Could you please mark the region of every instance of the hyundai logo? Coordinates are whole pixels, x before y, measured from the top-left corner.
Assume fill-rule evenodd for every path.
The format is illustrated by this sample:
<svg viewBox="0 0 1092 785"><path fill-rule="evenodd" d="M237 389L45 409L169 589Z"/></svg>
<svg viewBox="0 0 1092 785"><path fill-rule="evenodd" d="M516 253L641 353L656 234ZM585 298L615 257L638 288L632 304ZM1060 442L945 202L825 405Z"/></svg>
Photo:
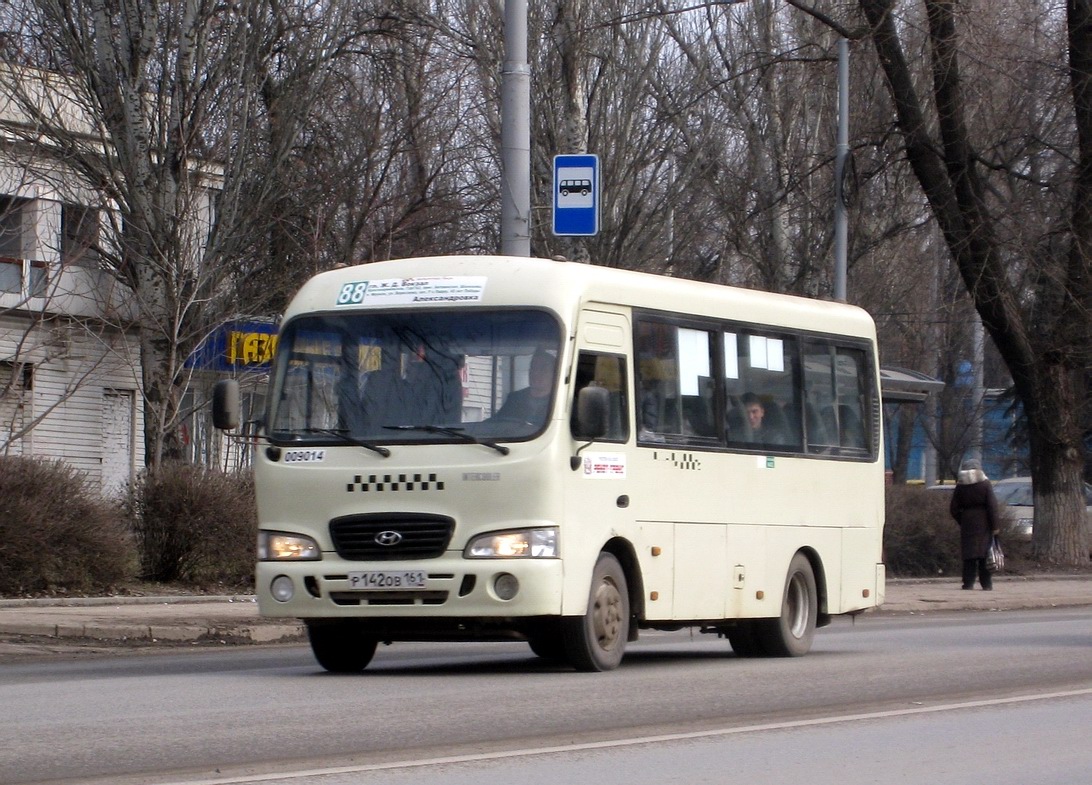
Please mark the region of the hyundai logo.
<svg viewBox="0 0 1092 785"><path fill-rule="evenodd" d="M399 532L391 530L387 530L376 533L374 540L378 545L389 547L397 545L403 540L403 536Z"/></svg>

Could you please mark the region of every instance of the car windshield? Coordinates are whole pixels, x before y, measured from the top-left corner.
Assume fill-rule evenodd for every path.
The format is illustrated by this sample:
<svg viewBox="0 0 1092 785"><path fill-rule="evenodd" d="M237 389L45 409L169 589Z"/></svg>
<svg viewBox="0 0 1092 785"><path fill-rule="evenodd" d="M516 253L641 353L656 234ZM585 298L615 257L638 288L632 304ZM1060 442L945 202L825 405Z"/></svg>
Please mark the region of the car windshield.
<svg viewBox="0 0 1092 785"><path fill-rule="evenodd" d="M995 495L998 500L1013 506L1034 506L1032 484L1030 480L1016 482L1002 481L994 485ZM1086 483L1083 487L1086 506L1092 506L1092 486Z"/></svg>
<svg viewBox="0 0 1092 785"><path fill-rule="evenodd" d="M530 438L544 427L555 395L560 332L557 320L544 311L463 309L458 311L368 312L306 315L292 320L283 331L278 344L268 418L270 440L283 443L362 443L433 441L467 442Z"/></svg>
<svg viewBox="0 0 1092 785"><path fill-rule="evenodd" d="M998 501L1002 502L1011 506L1034 506L1033 499L1032 487L1030 483L999 483L994 486L995 495Z"/></svg>

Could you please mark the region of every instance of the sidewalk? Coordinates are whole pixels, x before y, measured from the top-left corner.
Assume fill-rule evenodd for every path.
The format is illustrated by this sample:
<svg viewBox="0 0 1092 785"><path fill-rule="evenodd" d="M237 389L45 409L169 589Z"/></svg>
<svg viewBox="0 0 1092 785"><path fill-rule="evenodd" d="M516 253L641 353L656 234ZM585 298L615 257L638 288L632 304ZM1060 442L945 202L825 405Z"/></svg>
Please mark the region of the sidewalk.
<svg viewBox="0 0 1092 785"><path fill-rule="evenodd" d="M254 644L296 642L304 639L303 625L296 619L267 619L259 616L254 596L196 596L81 598L38 600L0 600L0 642L96 642L101 645ZM872 613L891 614L914 614L944 611L1003 611L1036 608L1092 605L1092 574L1048 576L996 576L993 592L961 590L957 579L889 580L884 607Z"/></svg>

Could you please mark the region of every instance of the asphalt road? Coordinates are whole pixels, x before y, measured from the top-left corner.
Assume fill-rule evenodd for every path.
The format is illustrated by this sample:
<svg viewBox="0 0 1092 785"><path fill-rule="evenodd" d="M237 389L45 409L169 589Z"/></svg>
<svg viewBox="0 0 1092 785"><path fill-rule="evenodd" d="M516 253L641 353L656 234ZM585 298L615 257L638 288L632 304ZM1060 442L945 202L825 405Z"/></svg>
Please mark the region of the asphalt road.
<svg viewBox="0 0 1092 785"><path fill-rule="evenodd" d="M740 660L723 641L686 632L646 636L614 673L582 674L545 665L520 644L403 644L381 649L370 669L356 677L322 673L303 645L260 646L91 658L46 658L6 664L0 671L0 783L52 782L143 783L388 783L428 781L432 784L537 782L536 760L560 767L566 776L547 781L580 783L727 782L748 771L736 761L768 761L763 778L751 771L743 781L832 783L965 781L967 775L996 783L1083 782L1092 763L1087 743L1074 750L1072 726L1087 730L1092 682L1092 608L869 616L819 631L811 655L789 660ZM934 775L869 779L883 760L916 762ZM976 767L960 769L958 750L974 746ZM1008 740L989 753L987 728ZM811 777L783 778L782 773L805 771L812 760ZM1014 780L1011 774L1031 770L1042 776ZM1034 743L1016 744L1015 727Z"/></svg>

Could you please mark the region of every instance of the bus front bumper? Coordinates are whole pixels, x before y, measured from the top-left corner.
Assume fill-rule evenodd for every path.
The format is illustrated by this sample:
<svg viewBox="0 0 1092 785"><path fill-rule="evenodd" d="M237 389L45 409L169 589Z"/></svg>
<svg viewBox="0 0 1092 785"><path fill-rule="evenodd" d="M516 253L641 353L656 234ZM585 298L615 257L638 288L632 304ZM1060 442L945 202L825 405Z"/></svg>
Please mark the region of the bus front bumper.
<svg viewBox="0 0 1092 785"><path fill-rule="evenodd" d="M259 562L256 571L256 591L261 615L268 617L291 617L304 619L463 618L498 618L556 616L561 613L563 573L560 559L466 559L460 554L424 561L380 562L350 562L337 558L314 561Z"/></svg>

